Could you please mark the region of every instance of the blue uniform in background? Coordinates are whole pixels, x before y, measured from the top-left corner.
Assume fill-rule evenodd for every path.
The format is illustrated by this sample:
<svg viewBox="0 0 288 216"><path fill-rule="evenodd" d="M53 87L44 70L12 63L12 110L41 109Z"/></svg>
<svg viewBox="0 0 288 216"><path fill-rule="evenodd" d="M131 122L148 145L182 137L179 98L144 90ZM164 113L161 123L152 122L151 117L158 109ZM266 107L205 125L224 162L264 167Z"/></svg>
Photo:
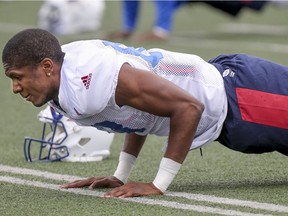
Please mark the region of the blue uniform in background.
<svg viewBox="0 0 288 216"><path fill-rule="evenodd" d="M209 61L219 70L223 77L228 100L228 112L227 117L224 123L223 129L218 139L219 142L231 149L246 153L261 153L275 151L275 150L283 154L288 155L288 67L274 63L270 61L256 57L243 54L234 54L230 55L221 55Z"/></svg>
<svg viewBox="0 0 288 216"><path fill-rule="evenodd" d="M155 0L154 2L156 11L155 13L156 17L154 25L155 28L159 28L168 33L171 31L173 19L174 12L176 11L178 7L184 3L186 3L186 1L176 1L172 0L168 1ZM124 20L123 26L124 24L123 29L126 31L131 32L135 30L138 19L139 13L139 9L141 2L137 0L136 1L132 1L124 0L122 3L123 11L122 9L123 15L123 22Z"/></svg>
<svg viewBox="0 0 288 216"><path fill-rule="evenodd" d="M177 9L181 6L188 3L192 4L193 3L203 3L207 4L224 12L232 16L238 16L240 12L241 12L243 8L248 8L252 9L256 11L260 11L266 5L267 1L253 1L249 0L237 1L209 1L187 0L154 0L155 10L155 16L156 16L154 24L154 28L165 32L170 33L172 29L173 19L174 14ZM139 13L141 1L137 0L130 1L128 0L123 0L122 3L123 30L129 32L133 32L135 29L137 24Z"/></svg>

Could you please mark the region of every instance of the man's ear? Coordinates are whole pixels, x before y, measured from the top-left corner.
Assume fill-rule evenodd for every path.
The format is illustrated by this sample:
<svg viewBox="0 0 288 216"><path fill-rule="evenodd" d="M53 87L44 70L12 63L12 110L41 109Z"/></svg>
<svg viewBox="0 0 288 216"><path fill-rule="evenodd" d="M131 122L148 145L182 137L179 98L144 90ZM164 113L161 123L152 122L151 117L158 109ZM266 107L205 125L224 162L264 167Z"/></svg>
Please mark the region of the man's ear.
<svg viewBox="0 0 288 216"><path fill-rule="evenodd" d="M40 63L40 65L46 75L46 76L50 77L53 71L53 65L54 65L52 60L49 58L44 58Z"/></svg>

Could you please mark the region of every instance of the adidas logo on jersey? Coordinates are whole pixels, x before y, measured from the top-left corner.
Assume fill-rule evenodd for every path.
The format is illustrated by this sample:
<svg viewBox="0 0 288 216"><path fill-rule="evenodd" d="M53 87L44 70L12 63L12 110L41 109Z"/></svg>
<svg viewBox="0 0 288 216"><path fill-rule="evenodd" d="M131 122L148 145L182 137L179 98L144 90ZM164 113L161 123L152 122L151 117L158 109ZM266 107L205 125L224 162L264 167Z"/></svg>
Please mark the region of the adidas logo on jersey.
<svg viewBox="0 0 288 216"><path fill-rule="evenodd" d="M81 77L81 79L86 89L88 90L89 88L92 76L92 73L89 73L91 74Z"/></svg>

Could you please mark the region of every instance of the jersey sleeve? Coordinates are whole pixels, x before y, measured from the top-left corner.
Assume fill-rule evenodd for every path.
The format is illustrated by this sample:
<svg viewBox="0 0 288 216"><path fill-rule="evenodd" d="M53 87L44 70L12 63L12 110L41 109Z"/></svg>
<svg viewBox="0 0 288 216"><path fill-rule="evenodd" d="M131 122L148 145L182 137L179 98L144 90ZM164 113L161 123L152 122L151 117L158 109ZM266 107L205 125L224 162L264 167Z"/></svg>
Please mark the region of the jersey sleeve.
<svg viewBox="0 0 288 216"><path fill-rule="evenodd" d="M65 72L62 74L65 76L66 84L64 91L66 100L66 109L71 117L76 119L83 118L99 113L105 108L110 100L114 100L116 87L118 80L118 76L122 63L119 63L119 60L115 51L98 43L92 42L88 42L83 45L82 43L79 49L73 50L73 55L71 52L67 52L67 56L65 62Z"/></svg>

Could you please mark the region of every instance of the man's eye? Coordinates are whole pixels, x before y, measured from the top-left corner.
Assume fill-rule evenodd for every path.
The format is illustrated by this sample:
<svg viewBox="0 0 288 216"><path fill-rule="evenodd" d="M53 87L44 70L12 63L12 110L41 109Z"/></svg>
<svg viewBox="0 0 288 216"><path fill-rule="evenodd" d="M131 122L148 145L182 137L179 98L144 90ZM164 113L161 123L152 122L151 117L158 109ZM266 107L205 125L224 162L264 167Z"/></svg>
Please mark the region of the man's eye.
<svg viewBox="0 0 288 216"><path fill-rule="evenodd" d="M15 75L12 79L19 81L21 81L21 77L16 76Z"/></svg>

